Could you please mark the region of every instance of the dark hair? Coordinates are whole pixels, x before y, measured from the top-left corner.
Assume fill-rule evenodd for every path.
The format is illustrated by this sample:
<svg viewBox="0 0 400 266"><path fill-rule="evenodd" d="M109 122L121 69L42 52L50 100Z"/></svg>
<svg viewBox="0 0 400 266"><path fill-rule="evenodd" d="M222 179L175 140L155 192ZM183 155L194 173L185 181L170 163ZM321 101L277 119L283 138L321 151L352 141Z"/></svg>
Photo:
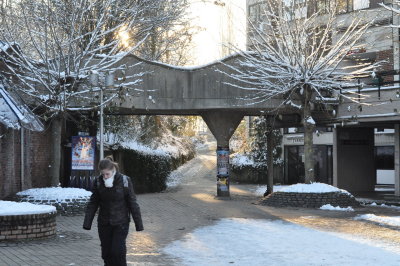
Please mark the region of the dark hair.
<svg viewBox="0 0 400 266"><path fill-rule="evenodd" d="M119 169L118 164L113 161L112 157L108 156L107 157L99 162L98 168L100 171L103 170L111 170L115 168L116 172Z"/></svg>

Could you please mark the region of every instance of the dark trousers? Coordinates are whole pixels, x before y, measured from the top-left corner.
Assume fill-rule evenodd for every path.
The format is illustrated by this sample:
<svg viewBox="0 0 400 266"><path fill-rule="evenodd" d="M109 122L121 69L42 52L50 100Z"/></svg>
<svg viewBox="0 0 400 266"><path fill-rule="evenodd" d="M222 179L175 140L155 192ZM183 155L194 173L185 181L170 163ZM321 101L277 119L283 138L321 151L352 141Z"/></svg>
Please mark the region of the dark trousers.
<svg viewBox="0 0 400 266"><path fill-rule="evenodd" d="M129 223L125 224L115 225L98 225L99 239L100 237L101 245L102 257L106 266L127 266L126 257L126 239L128 234L129 228Z"/></svg>

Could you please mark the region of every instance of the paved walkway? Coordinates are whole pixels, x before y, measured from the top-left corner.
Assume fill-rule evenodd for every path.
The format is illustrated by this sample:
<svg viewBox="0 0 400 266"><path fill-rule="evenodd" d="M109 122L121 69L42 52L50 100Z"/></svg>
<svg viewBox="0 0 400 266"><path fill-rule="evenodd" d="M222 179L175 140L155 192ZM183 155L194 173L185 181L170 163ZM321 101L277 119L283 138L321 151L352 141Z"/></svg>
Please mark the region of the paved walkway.
<svg viewBox="0 0 400 266"><path fill-rule="evenodd" d="M136 233L132 223L127 241L128 249L128 265L180 265L179 261L162 253L161 249L172 241L180 239L186 234L199 227L214 224L218 219L233 217L259 219L278 219L325 231L342 232L353 236L383 241L388 241L400 249L400 229L385 227L376 224L352 220L357 214L370 213L394 216L399 216L399 210L375 207L362 208L353 212L341 212L287 208L278 209L254 204L259 199L250 192L256 186L246 185L233 185L231 188L232 200L219 200L215 198L216 191L215 172L215 156L214 147L200 151L197 157L178 170L184 181L178 188L171 189L163 193L147 194L138 196L144 222L145 231ZM83 216L69 217L58 216L57 221L58 235L53 239L12 243L0 243L0 264L9 266L18 265L102 265L100 254L100 249L96 225L89 231L82 230Z"/></svg>

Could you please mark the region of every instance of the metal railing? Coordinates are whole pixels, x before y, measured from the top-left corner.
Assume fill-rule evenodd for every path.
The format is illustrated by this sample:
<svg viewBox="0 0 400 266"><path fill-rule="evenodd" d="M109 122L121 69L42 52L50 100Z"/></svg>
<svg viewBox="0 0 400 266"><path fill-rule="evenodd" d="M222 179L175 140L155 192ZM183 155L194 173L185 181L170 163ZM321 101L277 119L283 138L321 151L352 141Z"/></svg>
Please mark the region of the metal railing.
<svg viewBox="0 0 400 266"><path fill-rule="evenodd" d="M95 181L96 176L70 176L69 178L68 187L78 188L82 188L87 190L90 191L93 189L94 179Z"/></svg>

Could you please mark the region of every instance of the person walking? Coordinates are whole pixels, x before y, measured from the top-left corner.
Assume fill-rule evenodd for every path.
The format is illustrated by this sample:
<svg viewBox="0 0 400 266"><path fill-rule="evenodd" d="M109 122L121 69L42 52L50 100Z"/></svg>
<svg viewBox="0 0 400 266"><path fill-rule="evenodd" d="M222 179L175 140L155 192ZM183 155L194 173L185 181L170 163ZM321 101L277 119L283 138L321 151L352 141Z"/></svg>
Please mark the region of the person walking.
<svg viewBox="0 0 400 266"><path fill-rule="evenodd" d="M106 266L123 266L127 265L126 258L126 240L129 230L130 214L135 224L136 231L140 231L144 230L141 215L140 208L136 200L131 179L125 175L118 172L118 164L114 162L109 157L100 161L98 167L100 171L100 175L95 179L91 197L86 208L83 229L90 231L95 214L99 208L98 221L98 232L101 244L101 250L102 258Z"/></svg>

